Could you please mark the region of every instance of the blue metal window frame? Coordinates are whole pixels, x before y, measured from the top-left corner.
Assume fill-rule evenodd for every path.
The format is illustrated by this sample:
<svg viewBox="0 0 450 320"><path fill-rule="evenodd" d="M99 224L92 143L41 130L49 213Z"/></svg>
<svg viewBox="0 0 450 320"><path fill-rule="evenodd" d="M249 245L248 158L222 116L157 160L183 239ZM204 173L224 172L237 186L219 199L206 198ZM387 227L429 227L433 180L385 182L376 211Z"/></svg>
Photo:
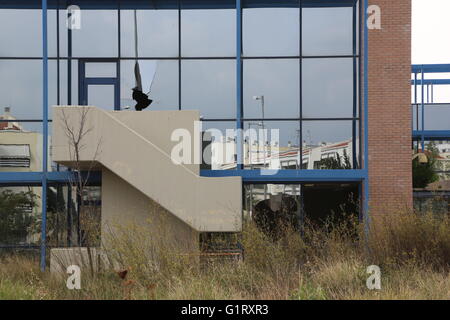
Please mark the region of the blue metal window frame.
<svg viewBox="0 0 450 320"><path fill-rule="evenodd" d="M112 85L114 88L114 110L120 110L120 72L119 65L120 63L118 59L78 59L78 75L79 83L78 87L79 99L78 101L79 105L88 105L88 85ZM86 77L86 63L116 63L116 77Z"/></svg>
<svg viewBox="0 0 450 320"><path fill-rule="evenodd" d="M438 73L450 73L450 64L417 64L412 66L411 72L415 77L410 81L414 89L414 101L412 105L416 107L417 117L416 122L417 120L416 130L413 129L412 137L414 141L420 142L421 148L423 151L425 148L425 141L442 140L450 140L450 130L430 130L425 127L425 107L430 106L449 105L447 104L433 102L433 86L438 85L450 85L450 79L425 79L426 75ZM421 99L418 101L417 93L420 87L421 93ZM425 101L425 86L427 86L427 101ZM421 108L421 113L419 117L418 110L419 105ZM430 95L429 86L431 86L431 101L430 99ZM421 75L420 79L416 76Z"/></svg>
<svg viewBox="0 0 450 320"><path fill-rule="evenodd" d="M201 175L211 177L242 176L244 183L290 183L313 182L361 182L363 198L363 210L364 220L368 227L368 202L369 198L368 169L367 161L368 157L368 74L364 71L363 86L363 134L363 152L361 164L362 169L346 170L282 170L274 172L257 170L243 170L242 161L242 151L238 151L238 170L224 171L202 170ZM0 172L0 183L5 184L33 184L42 186L42 230L41 253L41 267L43 271L46 266L46 209L47 185L54 183L67 183L73 175L71 171L53 172L48 172L48 125L49 121L48 112L48 45L47 10L57 8L58 4L53 0L35 0L24 0L20 1L6 0L0 4L0 8L33 8L42 10L42 28L43 98L42 102L43 112L43 172ZM210 8L236 8L237 37L236 52L236 88L242 88L242 16L243 0L225 0L209 1L189 0L190 8L205 8L206 3ZM246 7L296 7L300 5L304 7L354 7L358 0L341 0L337 1L323 0L287 0L283 1L261 0L246 1ZM367 20L368 0L360 0L360 4L364 4L360 10L364 10L359 24L364 26L363 47L364 56L362 70L368 70L368 47L367 26L362 22ZM243 128L242 99L242 92L238 89L236 97L236 119L232 119L236 124L237 128ZM91 8L105 9L110 8L117 9L118 0L108 1L87 1L82 3L89 4ZM119 10L137 8L141 6L148 7L149 2L136 0L132 1L121 0ZM180 3L176 0L170 1L155 1L160 8L180 9ZM104 84L105 78L93 78L86 81L86 84ZM117 87L116 92L120 93L120 71L115 80L108 80ZM115 96L116 103L115 108L119 109L120 97ZM242 137L238 137L238 143L242 143ZM119 46L119 59L120 57L120 44ZM67 61L71 61L70 55Z"/></svg>

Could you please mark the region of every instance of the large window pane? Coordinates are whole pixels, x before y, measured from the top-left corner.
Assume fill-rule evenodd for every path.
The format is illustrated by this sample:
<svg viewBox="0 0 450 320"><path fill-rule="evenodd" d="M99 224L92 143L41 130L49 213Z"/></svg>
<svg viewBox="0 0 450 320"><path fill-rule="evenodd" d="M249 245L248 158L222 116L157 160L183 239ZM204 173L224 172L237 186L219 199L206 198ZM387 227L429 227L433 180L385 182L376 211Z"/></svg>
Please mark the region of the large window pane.
<svg viewBox="0 0 450 320"><path fill-rule="evenodd" d="M0 172L29 172L42 171L43 149L43 136L42 123L38 122L20 122L14 121L14 117L6 110L2 110L0 116L1 121L0 124Z"/></svg>
<svg viewBox="0 0 450 320"><path fill-rule="evenodd" d="M117 10L97 10L83 9L83 5L80 3L81 15L81 24L80 29L72 29L73 56L82 57L110 57L118 55L118 15ZM67 14L67 10L63 10L63 14Z"/></svg>
<svg viewBox="0 0 450 320"><path fill-rule="evenodd" d="M299 56L299 8L257 8L255 9L243 9L243 50L245 56Z"/></svg>
<svg viewBox="0 0 450 320"><path fill-rule="evenodd" d="M244 113L244 118L262 118L262 100L256 97L264 96L264 118L299 118L299 62L297 59L273 60L267 60L253 59L244 61L244 80L243 91Z"/></svg>
<svg viewBox="0 0 450 320"><path fill-rule="evenodd" d="M425 105L425 130L450 130L450 104L440 104L438 105ZM420 111L419 116L419 128L421 128L422 120L421 107L419 107Z"/></svg>
<svg viewBox="0 0 450 320"><path fill-rule="evenodd" d="M237 165L236 136L236 129L235 131L236 123L233 121L202 121L203 139L203 145L202 149L203 159L202 169L223 170L229 170L236 169Z"/></svg>
<svg viewBox="0 0 450 320"><path fill-rule="evenodd" d="M353 53L353 8L303 8L302 21L303 21L302 32L302 55L349 55Z"/></svg>
<svg viewBox="0 0 450 320"><path fill-rule="evenodd" d="M137 10L138 49L138 57L164 57L166 56L173 57L178 55L178 10ZM121 10L121 55L125 57L135 57L135 47L134 10Z"/></svg>
<svg viewBox="0 0 450 320"><path fill-rule="evenodd" d="M236 91L235 60L190 60L182 62L182 109L195 109L200 110L200 114L206 119L216 118L234 118L236 114Z"/></svg>
<svg viewBox="0 0 450 320"><path fill-rule="evenodd" d="M18 119L42 119L43 112L42 101L42 60L0 60L0 106L5 107L9 107L12 115Z"/></svg>
<svg viewBox="0 0 450 320"><path fill-rule="evenodd" d="M24 57L38 57L42 56L42 11L39 9L0 9L0 56L7 57L13 57L17 56Z"/></svg>
<svg viewBox="0 0 450 320"><path fill-rule="evenodd" d="M303 59L302 72L302 81L303 89L302 93L303 99L302 103L303 117L310 118L353 117L353 58L345 58L323 59Z"/></svg>
<svg viewBox="0 0 450 320"><path fill-rule="evenodd" d="M236 11L231 9L210 9L208 10L182 10L181 15L181 24L182 32L181 37L182 47L182 56L198 56L202 57L209 56L235 56L236 52Z"/></svg>
<svg viewBox="0 0 450 320"><path fill-rule="evenodd" d="M244 186L245 193L243 210L244 218L253 220L260 230L271 235L275 235L285 230L286 226L296 227L299 225L301 217L301 186L298 184L286 185L288 184L248 184Z"/></svg>
<svg viewBox="0 0 450 320"><path fill-rule="evenodd" d="M150 90L149 97L155 101L145 110L178 110L178 62L174 61L148 60L140 60L139 62L142 80L143 90L146 94ZM130 106L133 110L136 103L132 98L132 88L135 87L134 69L135 61L129 60L121 61L121 107Z"/></svg>
<svg viewBox="0 0 450 320"><path fill-rule="evenodd" d="M250 169L264 168L277 170L282 169L291 169L298 166L299 162L299 138L300 126L299 121L264 121L248 121L244 122L244 158L245 168Z"/></svg>
<svg viewBox="0 0 450 320"><path fill-rule="evenodd" d="M357 163L353 164L353 155L357 156L359 152L358 150L359 142L355 137L356 148L354 150L353 137L353 123L355 126L356 134L359 132L358 121L302 121L303 156L302 165L303 169L351 169L355 165L357 168Z"/></svg>
<svg viewBox="0 0 450 320"><path fill-rule="evenodd" d="M40 241L40 219L42 211L41 203L42 187L36 186L12 186L2 184L0 187L0 205L2 209L0 212L0 246L23 246L38 245Z"/></svg>

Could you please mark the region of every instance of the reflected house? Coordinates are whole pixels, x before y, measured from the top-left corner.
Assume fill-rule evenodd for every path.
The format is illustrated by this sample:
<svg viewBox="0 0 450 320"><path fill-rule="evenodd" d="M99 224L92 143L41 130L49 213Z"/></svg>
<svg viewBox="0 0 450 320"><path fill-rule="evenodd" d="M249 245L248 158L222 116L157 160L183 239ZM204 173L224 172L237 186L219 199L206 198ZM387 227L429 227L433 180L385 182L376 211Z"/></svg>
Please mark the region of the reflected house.
<svg viewBox="0 0 450 320"><path fill-rule="evenodd" d="M302 150L303 157L300 156L300 147L294 146L289 142L287 146L280 146L276 143L264 144L257 141L246 141L244 145L244 167L250 169L290 170L309 169L307 170L320 169L337 169L335 168L328 168L324 162L325 159L333 159L344 165L346 160L351 169L354 166L352 156L353 152L353 146L352 139L334 143L323 142L319 145L308 145L304 143ZM236 143L235 138L223 137L218 141L211 142L211 164L213 170L229 170L236 169L237 164ZM302 165L300 166L301 159L302 158ZM360 143L357 139L356 144Z"/></svg>
<svg viewBox="0 0 450 320"><path fill-rule="evenodd" d="M434 146L438 149L439 154L436 160L436 169L441 180L450 180L450 142L448 141L440 141Z"/></svg>
<svg viewBox="0 0 450 320"><path fill-rule="evenodd" d="M5 107L4 112L0 117L0 150L0 172L38 172L42 170L42 156L43 148L42 144L43 138L41 133L25 130L21 124L16 121L16 118L11 115L11 111L9 107ZM41 198L41 187L23 186L25 187L14 187L14 191L22 191L26 192L31 191L36 195L38 200ZM40 214L41 210L41 202L37 200L35 208L29 208L30 213ZM0 191L7 190L8 186L1 186Z"/></svg>

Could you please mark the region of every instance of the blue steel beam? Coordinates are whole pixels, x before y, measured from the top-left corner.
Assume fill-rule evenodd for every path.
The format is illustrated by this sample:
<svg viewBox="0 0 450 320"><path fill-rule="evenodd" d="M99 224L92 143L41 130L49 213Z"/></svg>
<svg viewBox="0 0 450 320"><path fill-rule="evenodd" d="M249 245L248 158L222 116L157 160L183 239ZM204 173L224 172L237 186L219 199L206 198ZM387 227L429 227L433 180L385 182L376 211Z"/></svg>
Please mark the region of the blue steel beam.
<svg viewBox="0 0 450 320"><path fill-rule="evenodd" d="M424 64L422 65L418 64L414 64L416 65L412 65L412 73L421 73L422 71L425 73L445 73L450 72L450 64Z"/></svg>
<svg viewBox="0 0 450 320"><path fill-rule="evenodd" d="M121 9L178 9L178 0L121 0ZM212 1L204 0L182 0L182 9L231 9L236 8L236 4L235 0L216 0ZM270 0L246 0L242 7L249 8L299 8L299 0L284 0L280 1ZM118 9L118 0L76 0L71 3L79 5L81 9ZM303 7L352 7L355 0L302 0ZM41 9L41 5L39 0L3 0L0 4L0 8L13 9ZM48 9L56 9L57 5L57 0L48 0Z"/></svg>
<svg viewBox="0 0 450 320"><path fill-rule="evenodd" d="M40 262L41 270L45 272L46 266L46 229L47 207L47 182L48 160L48 50L47 27L47 0L42 0L42 38L43 60L43 140L43 161L42 184L42 197L41 195L42 207L41 232L41 253Z"/></svg>
<svg viewBox="0 0 450 320"><path fill-rule="evenodd" d="M425 85L450 85L450 79L426 79L424 80L411 80L411 84L414 85L414 84L418 85L422 85L422 83Z"/></svg>
<svg viewBox="0 0 450 320"><path fill-rule="evenodd" d="M450 130L427 130L423 131L419 130L414 130L412 136L413 136L413 140L418 141L443 140L450 140Z"/></svg>
<svg viewBox="0 0 450 320"><path fill-rule="evenodd" d="M367 179L367 170L267 170L245 170L239 169L237 170L201 170L201 176L208 177L224 177L241 176L244 183L267 183L318 182L359 182Z"/></svg>
<svg viewBox="0 0 450 320"><path fill-rule="evenodd" d="M363 168L365 172L365 178L363 181L363 208L362 208L365 233L368 237L370 226L369 203L369 180L368 157L369 152L368 143L368 123L369 125L368 116L368 48L368 28L366 22L368 18L368 0L364 0L364 8L363 21L359 22L364 26L364 52L363 63L364 101L364 164Z"/></svg>

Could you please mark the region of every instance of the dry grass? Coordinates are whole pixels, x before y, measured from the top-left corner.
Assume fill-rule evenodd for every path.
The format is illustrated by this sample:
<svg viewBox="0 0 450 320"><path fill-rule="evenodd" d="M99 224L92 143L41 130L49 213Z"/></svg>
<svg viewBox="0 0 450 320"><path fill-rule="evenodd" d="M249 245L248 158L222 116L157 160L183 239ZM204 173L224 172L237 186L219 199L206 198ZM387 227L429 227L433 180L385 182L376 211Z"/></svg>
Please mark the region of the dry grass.
<svg viewBox="0 0 450 320"><path fill-rule="evenodd" d="M240 239L245 250L243 261L213 262L202 268L198 267L197 256L184 254L179 247L164 242L157 236L150 237L137 228L124 230L115 235L114 251L108 249L108 256L129 271L124 281L114 271L104 271L93 275L83 273L81 290L68 290L65 286L65 279L54 278L47 273L39 273L37 260L21 256L7 256L2 258L0 266L0 299L313 299L450 299L450 228L449 217L405 213L391 216L373 229L369 240L364 239L363 234L356 223L318 228L309 225L304 228L301 238L298 231L286 228L281 239L273 239L263 234L252 224L247 224ZM378 291L368 290L366 286L366 267L372 264L380 265L382 272L382 289Z"/></svg>

